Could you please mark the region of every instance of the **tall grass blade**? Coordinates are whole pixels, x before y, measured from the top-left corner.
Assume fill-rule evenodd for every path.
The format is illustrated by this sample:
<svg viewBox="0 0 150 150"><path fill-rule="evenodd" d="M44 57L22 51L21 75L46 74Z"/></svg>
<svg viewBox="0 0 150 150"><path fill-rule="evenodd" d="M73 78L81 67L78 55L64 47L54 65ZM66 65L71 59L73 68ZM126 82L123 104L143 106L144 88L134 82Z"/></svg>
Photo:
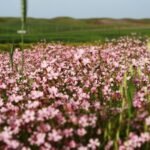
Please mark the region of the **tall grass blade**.
<svg viewBox="0 0 150 150"><path fill-rule="evenodd" d="M10 64L13 71L13 63L14 59L13 61L14 49L14 42L11 46L10 53L9 51L10 60Z"/></svg>
<svg viewBox="0 0 150 150"><path fill-rule="evenodd" d="M22 24L22 30L24 30L26 22L27 12L27 0L21 0L21 4L22 14L21 20Z"/></svg>

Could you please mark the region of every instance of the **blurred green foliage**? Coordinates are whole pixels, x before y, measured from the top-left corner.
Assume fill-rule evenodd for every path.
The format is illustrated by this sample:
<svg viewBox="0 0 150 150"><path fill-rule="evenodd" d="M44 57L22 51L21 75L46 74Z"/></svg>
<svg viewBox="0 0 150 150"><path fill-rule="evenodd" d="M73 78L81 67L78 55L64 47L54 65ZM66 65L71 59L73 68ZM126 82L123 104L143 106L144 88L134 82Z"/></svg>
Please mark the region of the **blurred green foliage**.
<svg viewBox="0 0 150 150"><path fill-rule="evenodd" d="M28 18L28 21L26 25L27 33L24 38L25 43L33 43L42 41L53 42L51 41L56 42L60 41L66 43L78 43L86 42L103 41L107 38L110 39L128 35L135 33L139 36L139 35L143 36L150 36L150 19L132 20L134 19L111 19L107 18L95 19L75 19L67 17L57 17L59 18L47 19L38 19ZM17 30L19 30L21 25L20 19L18 18L0 18L0 44L5 43L10 43L13 41L16 43L20 43L20 35L17 34Z"/></svg>

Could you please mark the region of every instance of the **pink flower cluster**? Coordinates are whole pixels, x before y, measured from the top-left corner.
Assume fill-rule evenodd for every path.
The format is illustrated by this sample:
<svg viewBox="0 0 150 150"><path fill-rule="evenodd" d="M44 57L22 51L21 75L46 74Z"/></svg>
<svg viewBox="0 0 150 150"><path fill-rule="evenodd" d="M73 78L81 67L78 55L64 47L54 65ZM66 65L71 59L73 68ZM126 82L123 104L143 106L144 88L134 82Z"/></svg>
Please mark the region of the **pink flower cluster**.
<svg viewBox="0 0 150 150"><path fill-rule="evenodd" d="M150 129L148 116L150 115L149 109L150 87L150 54L145 44L139 40L127 38L121 39L115 43L110 43L100 46L77 46L79 47L47 44L38 44L30 50L26 49L24 53L25 57L25 65L23 75L21 72L21 52L16 50L14 54L14 67L12 71L9 61L9 55L6 53L0 53L0 149L33 150L31 149L50 150L69 150L73 149L82 150L91 150L104 149L107 143L113 143L116 132L117 121L120 114L128 109L128 102L126 102L125 109L121 108L124 97L119 88L123 85L124 76L126 73L128 81L132 81L135 87L133 95L132 108L133 106L134 116L130 123L130 133L136 133L126 137L125 132L120 139L121 143L120 150L126 149L131 146L136 149L146 142L150 142L149 133ZM138 111L143 111L149 114L138 123L139 128L134 129L136 120L139 114ZM111 120L112 130L110 134L111 138L107 138L106 133L108 124ZM124 119L123 133L127 126L129 119ZM148 125L147 134L144 128L143 122Z"/></svg>
<svg viewBox="0 0 150 150"><path fill-rule="evenodd" d="M140 148L141 148L142 145L150 141L150 133L148 132L144 132L143 134L142 132L140 136L139 136L135 134L131 133L130 132L129 139L123 143L124 144L119 147L119 150L134 150Z"/></svg>

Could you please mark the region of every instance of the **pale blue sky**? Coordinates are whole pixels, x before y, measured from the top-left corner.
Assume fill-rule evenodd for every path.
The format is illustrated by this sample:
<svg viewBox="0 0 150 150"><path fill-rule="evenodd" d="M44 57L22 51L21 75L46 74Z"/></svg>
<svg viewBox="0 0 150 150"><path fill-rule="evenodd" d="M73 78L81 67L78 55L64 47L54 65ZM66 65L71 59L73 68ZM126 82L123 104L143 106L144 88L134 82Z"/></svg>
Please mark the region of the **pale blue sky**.
<svg viewBox="0 0 150 150"><path fill-rule="evenodd" d="M96 18L101 17L122 18L150 18L150 0L28 0L28 16L32 17L45 18L51 18L61 16L67 16L77 18L89 18L93 17ZM19 17L20 15L20 1L22 0L0 0L0 16L6 16Z"/></svg>

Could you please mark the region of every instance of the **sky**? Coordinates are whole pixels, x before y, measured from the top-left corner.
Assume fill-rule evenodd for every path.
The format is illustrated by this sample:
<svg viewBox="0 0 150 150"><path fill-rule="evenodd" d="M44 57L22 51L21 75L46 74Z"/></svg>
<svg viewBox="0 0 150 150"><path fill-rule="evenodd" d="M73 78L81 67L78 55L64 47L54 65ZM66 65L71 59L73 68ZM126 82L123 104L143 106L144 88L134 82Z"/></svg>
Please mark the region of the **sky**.
<svg viewBox="0 0 150 150"><path fill-rule="evenodd" d="M103 17L110 18L150 18L150 0L28 0L28 15L29 17L42 18L53 18L62 16L66 16L76 18L99 18ZM20 4L21 0L0 0L0 17L6 17L4 16L11 17L20 17L21 11Z"/></svg>

